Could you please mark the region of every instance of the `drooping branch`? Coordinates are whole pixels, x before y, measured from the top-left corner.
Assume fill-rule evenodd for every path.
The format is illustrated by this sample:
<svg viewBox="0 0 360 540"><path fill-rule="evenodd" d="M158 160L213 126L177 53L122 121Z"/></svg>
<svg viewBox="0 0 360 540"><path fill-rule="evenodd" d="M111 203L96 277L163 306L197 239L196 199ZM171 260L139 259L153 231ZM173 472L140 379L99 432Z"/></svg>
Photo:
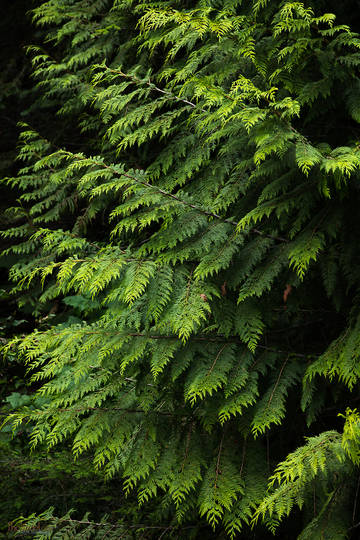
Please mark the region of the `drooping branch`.
<svg viewBox="0 0 360 540"><path fill-rule="evenodd" d="M192 107L193 108L197 109L202 112L206 113L207 111L196 104L179 96L168 90L161 89L153 83L152 83L150 79L146 80L142 80L134 75L127 74L120 70L115 69L111 69L107 67L107 71L121 76L121 77L126 78L130 80L136 84L145 84L153 90L159 93L166 95L170 98L181 102Z"/></svg>
<svg viewBox="0 0 360 540"><path fill-rule="evenodd" d="M199 213L217 219L237 227L238 222L223 217L213 212L204 209L171 193L166 191L159 187L155 186L144 180L142 180L126 172L119 172L113 167L104 163L104 162L91 159L92 163L97 166L111 171L116 176L123 176L136 184L142 185L164 196L174 200L178 203L191 208ZM249 232L283 243L288 243L288 239L281 237L268 234L256 228L252 228ZM79 161L88 161L88 158L78 154L73 154L64 150L60 151L70 157L74 157Z"/></svg>
<svg viewBox="0 0 360 540"><path fill-rule="evenodd" d="M142 332L123 332L116 330L106 330L102 331L98 330L85 330L83 333L84 336L89 335L99 335L110 336L117 335L125 337L129 337L142 338L154 340L180 340L179 336L175 334L150 334ZM222 334L199 334L190 338L192 342L224 343L232 343L245 344L238 336L226 336ZM259 344L258 343L257 348L271 352L302 358L313 358L319 356L314 354L296 353L297 352L283 350ZM62 334L59 332L53 332L52 335L57 336Z"/></svg>

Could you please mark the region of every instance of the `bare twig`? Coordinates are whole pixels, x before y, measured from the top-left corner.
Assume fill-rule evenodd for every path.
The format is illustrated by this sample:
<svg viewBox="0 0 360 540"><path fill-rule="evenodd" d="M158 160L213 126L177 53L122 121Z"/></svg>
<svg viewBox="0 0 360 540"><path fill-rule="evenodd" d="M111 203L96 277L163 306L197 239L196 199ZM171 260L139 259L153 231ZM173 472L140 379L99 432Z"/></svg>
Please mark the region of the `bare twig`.
<svg viewBox="0 0 360 540"><path fill-rule="evenodd" d="M219 448L217 459L216 466L215 478L214 489L217 489L217 485L218 477L220 473L220 462L222 449L225 432L225 430L224 428L222 435L220 443Z"/></svg>

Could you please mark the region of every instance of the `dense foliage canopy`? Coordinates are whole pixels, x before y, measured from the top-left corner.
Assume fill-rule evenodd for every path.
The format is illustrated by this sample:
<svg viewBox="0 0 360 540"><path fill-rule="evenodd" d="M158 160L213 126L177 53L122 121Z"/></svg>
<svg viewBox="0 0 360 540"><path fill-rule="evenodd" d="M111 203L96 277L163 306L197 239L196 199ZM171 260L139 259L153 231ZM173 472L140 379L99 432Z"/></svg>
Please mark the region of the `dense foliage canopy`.
<svg viewBox="0 0 360 540"><path fill-rule="evenodd" d="M5 371L22 379L4 399L4 455L27 461L26 476L42 470L46 478L44 490L32 505L21 503L10 533L40 538L257 538L342 539L356 537L360 523L360 417L358 412L360 324L359 218L360 140L360 31L355 2L250 0L160 0L38 0L30 13L27 59L17 51L21 73L0 81L4 94L1 111L16 92L9 111L21 125L17 164L8 164L6 211L2 218L5 249L1 260L9 269L19 331L5 327L3 351ZM64 480L78 494L63 504L51 502L49 495ZM85 492L71 483L71 474L84 480ZM24 17L27 5L13 10Z"/></svg>

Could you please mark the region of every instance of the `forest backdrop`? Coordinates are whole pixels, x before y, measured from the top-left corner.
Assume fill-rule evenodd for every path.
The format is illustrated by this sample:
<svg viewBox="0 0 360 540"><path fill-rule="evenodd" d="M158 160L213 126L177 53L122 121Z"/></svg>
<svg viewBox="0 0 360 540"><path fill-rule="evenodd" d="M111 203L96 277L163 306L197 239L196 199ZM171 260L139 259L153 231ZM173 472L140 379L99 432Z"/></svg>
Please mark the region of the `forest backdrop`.
<svg viewBox="0 0 360 540"><path fill-rule="evenodd" d="M360 132L360 16L354 0L293 2L270 0L173 0L154 2L143 0L22 0L7 3L0 22L0 146L2 247L0 285L0 415L4 422L0 434L0 534L2 538L181 538L209 538L331 540L358 538L360 527L360 422L359 403L360 291L359 228Z"/></svg>

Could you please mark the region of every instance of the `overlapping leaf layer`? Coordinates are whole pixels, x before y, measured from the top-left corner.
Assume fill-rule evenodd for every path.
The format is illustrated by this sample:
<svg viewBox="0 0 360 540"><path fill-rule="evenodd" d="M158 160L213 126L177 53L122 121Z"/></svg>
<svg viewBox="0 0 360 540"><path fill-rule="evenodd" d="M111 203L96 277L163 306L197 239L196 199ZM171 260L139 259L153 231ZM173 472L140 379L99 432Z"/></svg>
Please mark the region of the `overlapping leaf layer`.
<svg viewBox="0 0 360 540"><path fill-rule="evenodd" d="M15 294L25 303L31 298L43 327L7 345L23 357L43 406L26 407L8 418L15 426L27 419L32 424L31 442L34 447L71 441L74 456L92 454L94 465L111 478L121 478L126 492L135 492L144 513L154 497L170 534L182 525L181 539L193 534L186 526L204 520L214 528L214 538L223 531L231 538L249 538L249 527L285 532L286 538L347 538L357 520L358 413L354 410L359 384L359 228L357 212L359 197L359 90L360 38L336 2L328 14L320 2L208 0L199 2L130 0L50 0L34 10L35 24L46 28L49 44L31 48L34 74L41 97L36 106L57 116L60 133L24 124L19 158L24 163L19 175L6 181L21 192L12 227L2 233L14 243L7 253L17 255L11 271ZM69 528L73 535L77 524L63 518L55 526ZM338 411L345 415L345 428L337 416ZM51 512L38 518L51 523ZM67 122L71 122L74 135L71 142ZM293 510L297 518L285 520Z"/></svg>

